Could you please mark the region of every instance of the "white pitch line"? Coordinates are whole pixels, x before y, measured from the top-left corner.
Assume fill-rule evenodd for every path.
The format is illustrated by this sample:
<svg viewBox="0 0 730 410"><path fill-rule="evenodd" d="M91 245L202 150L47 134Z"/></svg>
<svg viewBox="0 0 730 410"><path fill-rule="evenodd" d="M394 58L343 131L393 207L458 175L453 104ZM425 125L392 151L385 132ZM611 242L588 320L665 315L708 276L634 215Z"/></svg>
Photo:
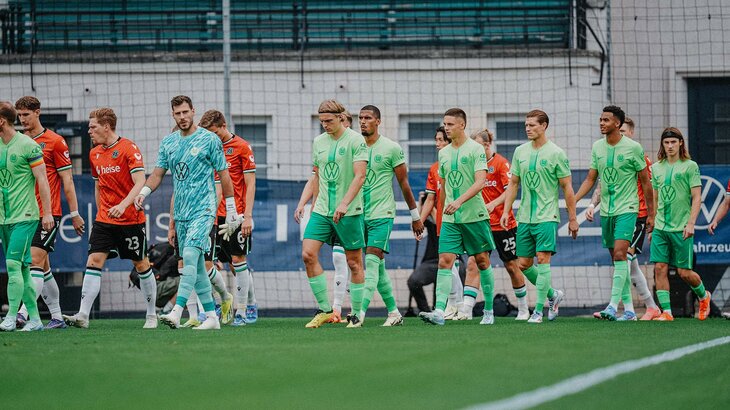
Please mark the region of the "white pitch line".
<svg viewBox="0 0 730 410"><path fill-rule="evenodd" d="M532 391L518 394L509 398L493 402L476 405L468 408L483 410L510 409L525 409L540 405L563 397L577 393L623 374L632 372L646 367L676 360L690 354L714 347L730 343L730 335L708 341L672 350L641 359L630 360L575 376L550 386L542 387Z"/></svg>

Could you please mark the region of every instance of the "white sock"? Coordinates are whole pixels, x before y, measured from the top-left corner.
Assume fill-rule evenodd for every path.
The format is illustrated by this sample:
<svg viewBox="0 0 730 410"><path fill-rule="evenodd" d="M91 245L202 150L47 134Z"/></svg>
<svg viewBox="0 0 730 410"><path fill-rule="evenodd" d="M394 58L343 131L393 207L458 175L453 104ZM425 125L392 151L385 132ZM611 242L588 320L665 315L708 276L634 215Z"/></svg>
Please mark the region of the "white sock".
<svg viewBox="0 0 730 410"><path fill-rule="evenodd" d="M461 311L467 315L471 315L473 311L474 306L476 302L476 297L469 295L464 295L463 307ZM465 286L464 291L469 293L478 294L479 289L471 286Z"/></svg>
<svg viewBox="0 0 730 410"><path fill-rule="evenodd" d="M256 300L254 286L254 282L252 274L252 273L249 269L249 280L248 301L248 305L252 305L256 304Z"/></svg>
<svg viewBox="0 0 730 410"><path fill-rule="evenodd" d="M524 311L528 309L527 296L527 289L525 285L521 286L523 287L518 288L514 288L514 292L517 299L518 305L518 309ZM523 295L521 296L518 295Z"/></svg>
<svg viewBox="0 0 730 410"><path fill-rule="evenodd" d="M187 301L186 306L188 310L189 318L190 319L197 319L198 315L199 315L198 302L197 294L195 292L191 292L189 299Z"/></svg>
<svg viewBox="0 0 730 410"><path fill-rule="evenodd" d="M213 266L207 273L211 283L214 289L219 295L222 300L228 300L228 293L224 278L222 274Z"/></svg>
<svg viewBox="0 0 730 410"><path fill-rule="evenodd" d="M237 290L236 294L237 298L236 305L236 314L245 317L245 312L249 289L250 280L250 276L247 262L242 262L237 264L232 264L236 277L236 284Z"/></svg>
<svg viewBox="0 0 730 410"><path fill-rule="evenodd" d="M142 292L144 298L146 302L146 315L148 316L155 315L157 287L155 277L151 268L150 268L145 272L138 272L139 277L140 281L140 288Z"/></svg>
<svg viewBox="0 0 730 410"><path fill-rule="evenodd" d="M101 277L101 270L95 268L87 267L84 276L81 294L81 300L79 314L84 318L88 318L92 307L100 291Z"/></svg>
<svg viewBox="0 0 730 410"><path fill-rule="evenodd" d="M460 261L457 259L452 267L452 289L449 295L449 303L453 304L457 306L461 306L464 301L463 296L463 292L464 288L459 274L459 269Z"/></svg>
<svg viewBox="0 0 730 410"><path fill-rule="evenodd" d="M176 318L177 322L179 322L182 316L183 311L182 307L175 304L175 305L171 311L168 316L173 317L171 318ZM197 318L197 312L196 314L195 318L196 316Z"/></svg>
<svg viewBox="0 0 730 410"><path fill-rule="evenodd" d="M631 279L642 301L646 306L648 308L659 309L654 300L652 293L649 288L643 272L640 267L637 257L634 255L630 255L630 269Z"/></svg>
<svg viewBox="0 0 730 410"><path fill-rule="evenodd" d="M60 293L58 285L50 269L44 273L44 285L41 294L42 297L49 309L52 319L62 320L62 317L60 305Z"/></svg>
<svg viewBox="0 0 730 410"><path fill-rule="evenodd" d="M343 304L348 282L349 282L349 270L344 250L341 246L334 246L333 248L332 259L335 271L334 280L334 294L333 309L340 312Z"/></svg>
<svg viewBox="0 0 730 410"><path fill-rule="evenodd" d="M162 309L163 314L166 313L168 313L174 308L175 304L174 299L173 301L172 299L168 301Z"/></svg>

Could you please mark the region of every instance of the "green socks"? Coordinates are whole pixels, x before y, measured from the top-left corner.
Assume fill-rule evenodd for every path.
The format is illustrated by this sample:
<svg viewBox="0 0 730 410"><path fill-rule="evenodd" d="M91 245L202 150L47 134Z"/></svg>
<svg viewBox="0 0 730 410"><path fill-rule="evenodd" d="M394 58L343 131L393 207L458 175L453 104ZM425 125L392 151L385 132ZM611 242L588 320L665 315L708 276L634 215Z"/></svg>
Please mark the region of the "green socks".
<svg viewBox="0 0 730 410"><path fill-rule="evenodd" d="M703 299L706 297L706 293L705 288L703 282L699 282L701 283L696 287L691 287L691 288L695 294L700 298L698 299Z"/></svg>
<svg viewBox="0 0 730 410"><path fill-rule="evenodd" d="M320 310L324 312L328 312L332 310L328 297L327 286L327 276L323 273L319 275L311 278L309 278L309 283ZM354 295L350 296L354 307ZM360 292L360 297L362 297L362 292Z"/></svg>
<svg viewBox="0 0 730 410"><path fill-rule="evenodd" d="M365 284L362 296L362 311L366 312L373 297L377 286L378 286L379 272L381 259L377 256L373 254L365 254ZM353 305L353 312L359 313L361 309L355 309Z"/></svg>
<svg viewBox="0 0 730 410"><path fill-rule="evenodd" d="M667 290L657 290L656 292L659 303L663 311L671 313L670 294L671 293Z"/></svg>
<svg viewBox="0 0 730 410"><path fill-rule="evenodd" d="M523 273L530 283L531 283L537 287L538 269L535 265L531 265L530 267L523 271ZM548 290L547 297L551 299L554 295L554 290L552 287Z"/></svg>
<svg viewBox="0 0 730 410"><path fill-rule="evenodd" d="M614 261L614 269L613 282L612 286L610 304L614 309L618 309L618 304L621 299L622 294L624 290L624 286L629 274L627 261Z"/></svg>
<svg viewBox="0 0 730 410"><path fill-rule="evenodd" d="M629 311L634 312L634 307L632 297L631 288L632 284L628 272L627 277L625 281L624 280L624 285L622 291L621 300L624 306L624 311Z"/></svg>
<svg viewBox="0 0 730 410"><path fill-rule="evenodd" d="M435 308L442 311L445 310L452 285L452 276L451 269L438 269L437 277L436 290L436 299Z"/></svg>
<svg viewBox="0 0 730 410"><path fill-rule="evenodd" d="M29 266L24 266L21 262L14 260L6 260L6 264L8 275L8 284L7 289L9 304L8 317L16 317L21 301L25 304L30 319L39 319L39 314L37 306L37 297L31 276Z"/></svg>
<svg viewBox="0 0 730 410"><path fill-rule="evenodd" d="M494 279L493 270L491 266L484 270L480 270L480 280L483 294L485 302L484 310L493 310L494 294Z"/></svg>
<svg viewBox="0 0 730 410"><path fill-rule="evenodd" d="M535 309L536 312L542 313L544 306L545 300L548 296L549 292L551 289L551 273L549 264L538 264L536 269L537 273L536 285L537 289L537 299Z"/></svg>
<svg viewBox="0 0 730 410"><path fill-rule="evenodd" d="M351 301L352 311L355 315L360 316L360 313L363 308L363 299L364 289L366 285L363 283L356 283L350 282L350 297Z"/></svg>
<svg viewBox="0 0 730 410"><path fill-rule="evenodd" d="M395 312L397 308L396 302L393 293L393 289L391 280L388 275L385 268L385 263L384 259L380 259L379 275L377 288L389 313Z"/></svg>

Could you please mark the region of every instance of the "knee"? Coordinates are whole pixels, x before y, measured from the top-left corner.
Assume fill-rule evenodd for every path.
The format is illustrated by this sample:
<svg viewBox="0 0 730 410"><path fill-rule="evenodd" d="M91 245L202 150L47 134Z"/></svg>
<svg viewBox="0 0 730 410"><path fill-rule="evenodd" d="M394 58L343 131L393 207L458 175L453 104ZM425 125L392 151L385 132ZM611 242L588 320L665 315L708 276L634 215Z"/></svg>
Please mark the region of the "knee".
<svg viewBox="0 0 730 410"><path fill-rule="evenodd" d="M133 261L133 264L136 271L142 273L140 272L145 272L150 268L150 264L148 259L146 258L140 261Z"/></svg>
<svg viewBox="0 0 730 410"><path fill-rule="evenodd" d="M451 269L453 265L455 260L455 256L451 254L441 254L439 257L439 261L438 268L441 269Z"/></svg>
<svg viewBox="0 0 730 410"><path fill-rule="evenodd" d="M196 265L201 254L202 253L200 249L193 247L184 248L182 253L183 261L184 265Z"/></svg>
<svg viewBox="0 0 730 410"><path fill-rule="evenodd" d="M362 263L361 258L353 257L347 257L347 263L349 268L351 272L358 272L362 270Z"/></svg>
<svg viewBox="0 0 730 410"><path fill-rule="evenodd" d="M686 282L687 281L694 277L693 273L695 273L691 270L685 269L677 269L679 275L682 280Z"/></svg>
<svg viewBox="0 0 730 410"><path fill-rule="evenodd" d="M317 262L317 254L314 252L308 249L303 249L302 252L302 259L305 264L308 265L316 264Z"/></svg>
<svg viewBox="0 0 730 410"><path fill-rule="evenodd" d="M89 255L89 256L87 260L87 264L86 265L93 268L100 269L102 268L105 260L105 256L102 254L95 254L97 253Z"/></svg>
<svg viewBox="0 0 730 410"><path fill-rule="evenodd" d="M11 259L6 259L6 267L8 272L9 278L9 279L15 276L20 277L21 277L22 263L19 261Z"/></svg>

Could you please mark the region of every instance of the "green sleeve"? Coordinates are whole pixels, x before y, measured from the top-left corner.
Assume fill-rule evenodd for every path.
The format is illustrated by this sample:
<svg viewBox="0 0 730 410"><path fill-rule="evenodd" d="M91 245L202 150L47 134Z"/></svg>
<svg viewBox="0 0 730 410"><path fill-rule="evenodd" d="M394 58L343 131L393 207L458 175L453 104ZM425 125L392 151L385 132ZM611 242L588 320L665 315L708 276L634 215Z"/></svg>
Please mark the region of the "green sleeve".
<svg viewBox="0 0 730 410"><path fill-rule="evenodd" d="M557 178L559 179L567 177L571 175L570 164L566 154L563 150L560 150L557 157L556 174Z"/></svg>
<svg viewBox="0 0 730 410"><path fill-rule="evenodd" d="M658 176L655 168L655 164L651 166L651 184L654 190L655 189L659 189L659 187Z"/></svg>
<svg viewBox="0 0 730 410"><path fill-rule="evenodd" d="M400 165L405 163L405 159L403 150L402 149L399 145L395 144L394 145L391 154L392 163L392 167L393 169L399 166Z"/></svg>
<svg viewBox="0 0 730 410"><path fill-rule="evenodd" d="M596 156L596 147L594 143L591 153L591 162L589 168L591 169L598 170L598 162Z"/></svg>
<svg viewBox="0 0 730 410"><path fill-rule="evenodd" d="M698 163L692 162L692 165L688 173L689 180L689 184L690 188L701 186L701 181L699 168L697 164Z"/></svg>
<svg viewBox="0 0 730 410"><path fill-rule="evenodd" d="M643 147L639 144L636 145L634 155L633 162L634 160L635 170L638 172L646 168L646 162L644 158L644 151Z"/></svg>
<svg viewBox="0 0 730 410"><path fill-rule="evenodd" d="M368 161L368 156L367 147L364 141L361 136L361 138L357 138L353 139L352 146L353 158L353 162L362 161Z"/></svg>
<svg viewBox="0 0 730 410"><path fill-rule="evenodd" d="M443 168L441 159L443 148L438 154L438 160L439 164L438 169L438 176L443 179L444 177L445 179L445 171Z"/></svg>
<svg viewBox="0 0 730 410"><path fill-rule="evenodd" d="M487 165L486 154L482 148L476 149L472 153L474 159L474 172L487 169Z"/></svg>
<svg viewBox="0 0 730 410"><path fill-rule="evenodd" d="M520 169L518 156L520 151L519 152L519 147L514 151L511 163L512 164L511 169L512 174L519 177L520 175Z"/></svg>
<svg viewBox="0 0 730 410"><path fill-rule="evenodd" d="M319 167L319 165L317 159L317 144L316 141L313 145L312 150L312 163L314 167Z"/></svg>

